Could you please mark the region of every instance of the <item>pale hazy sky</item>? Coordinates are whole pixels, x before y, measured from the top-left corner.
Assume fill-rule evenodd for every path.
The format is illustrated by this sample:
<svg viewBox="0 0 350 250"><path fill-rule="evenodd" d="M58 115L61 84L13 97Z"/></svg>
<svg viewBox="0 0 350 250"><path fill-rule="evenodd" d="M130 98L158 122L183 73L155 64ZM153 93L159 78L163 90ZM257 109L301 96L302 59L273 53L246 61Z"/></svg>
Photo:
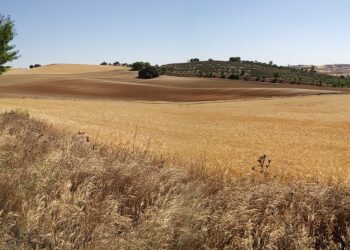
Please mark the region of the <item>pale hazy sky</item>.
<svg viewBox="0 0 350 250"><path fill-rule="evenodd" d="M14 19L18 35L14 41L22 56L10 65L24 67L36 63L44 64L55 63L88 63L95 64L104 61L131 62L141 60L159 64L175 62L183 62L192 57L197 57L204 60L211 58L225 60L231 56L241 56L243 59L265 61L273 60L276 64L305 64L350 63L350 0L212 0L122 0L61 0L57 1L39 0L26 1L22 0L1 1L0 14L9 15Z"/></svg>

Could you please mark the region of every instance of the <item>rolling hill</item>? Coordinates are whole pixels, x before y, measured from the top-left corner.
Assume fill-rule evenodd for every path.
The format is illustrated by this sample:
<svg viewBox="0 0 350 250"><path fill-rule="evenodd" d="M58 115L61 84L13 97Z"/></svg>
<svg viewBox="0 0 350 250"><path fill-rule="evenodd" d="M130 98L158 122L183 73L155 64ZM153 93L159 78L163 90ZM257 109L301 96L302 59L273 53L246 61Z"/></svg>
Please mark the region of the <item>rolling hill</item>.
<svg viewBox="0 0 350 250"><path fill-rule="evenodd" d="M268 82L246 81L243 80L231 81L227 79L215 79L192 77L160 76L162 77L146 80L137 78L137 72L130 71L128 67L123 67L92 65L85 65L53 64L33 69L25 69L19 70L13 69L9 70L6 74L0 77L0 95L8 97L64 98L89 99L130 100L183 102L200 101L228 100L254 98L299 96L342 93L342 89L332 89L323 87L315 86L284 84L276 84Z"/></svg>
<svg viewBox="0 0 350 250"><path fill-rule="evenodd" d="M318 72L333 75L350 75L350 64L328 64L330 65L325 65L317 66L317 70Z"/></svg>
<svg viewBox="0 0 350 250"><path fill-rule="evenodd" d="M350 87L350 78L341 78L324 73L320 73L313 70L301 68L280 66L276 65L250 61L196 61L188 63L168 64L161 67L163 74L175 76L190 76L214 78L223 78L248 80L252 80L266 82L282 83L301 84L305 84L321 86L344 87Z"/></svg>

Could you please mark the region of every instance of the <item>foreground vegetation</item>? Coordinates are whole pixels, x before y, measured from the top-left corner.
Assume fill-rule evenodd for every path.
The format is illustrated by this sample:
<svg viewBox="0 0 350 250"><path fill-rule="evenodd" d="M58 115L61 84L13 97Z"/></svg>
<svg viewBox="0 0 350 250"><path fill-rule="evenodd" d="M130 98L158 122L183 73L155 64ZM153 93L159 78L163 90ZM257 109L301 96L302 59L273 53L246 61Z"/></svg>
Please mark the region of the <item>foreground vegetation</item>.
<svg viewBox="0 0 350 250"><path fill-rule="evenodd" d="M135 147L122 144L113 148L94 144L83 132L68 134L51 127L45 123L32 119L25 113L10 112L0 115L0 248L28 248L65 249L80 248L167 249L200 249L211 248L262 249L266 248L293 249L349 248L350 244L350 190L347 186L307 181L300 178L298 182L286 183L269 174L270 168L275 168L265 156L261 157L254 168L248 167L245 175L236 178L219 171L215 173L209 171L201 161L185 168L169 165L160 158L149 155L147 148L139 151Z"/></svg>
<svg viewBox="0 0 350 250"><path fill-rule="evenodd" d="M344 76L338 77L316 72L315 67L307 68L288 67L275 65L273 62L267 63L248 61L241 61L239 57L231 57L229 61L215 61L211 59L207 61L200 61L197 58L191 59L189 63L170 64L162 66L162 73L167 75L180 76L205 77L214 78L241 79L255 81L282 83L303 84L307 84L321 86L344 87L350 87L350 78Z"/></svg>

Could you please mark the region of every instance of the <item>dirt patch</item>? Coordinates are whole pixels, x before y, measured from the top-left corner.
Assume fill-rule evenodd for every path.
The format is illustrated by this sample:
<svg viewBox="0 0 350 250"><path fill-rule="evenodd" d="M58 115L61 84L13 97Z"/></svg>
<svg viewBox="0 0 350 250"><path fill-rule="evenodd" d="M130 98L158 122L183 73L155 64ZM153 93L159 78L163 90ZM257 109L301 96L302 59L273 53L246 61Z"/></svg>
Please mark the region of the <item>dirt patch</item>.
<svg viewBox="0 0 350 250"><path fill-rule="evenodd" d="M281 88L276 88L271 86L246 84L243 88L241 83L237 83L237 86L225 87L187 87L172 85L160 85L158 80L155 85L152 81L141 82L138 80L134 82L127 82L115 80L91 79L86 78L76 79L42 79L22 84L11 84L0 87L0 94L7 96L40 97L79 98L97 99L126 100L163 101L181 102L200 101L226 100L250 98L282 97L308 95L331 94L339 93L336 91L313 89Z"/></svg>

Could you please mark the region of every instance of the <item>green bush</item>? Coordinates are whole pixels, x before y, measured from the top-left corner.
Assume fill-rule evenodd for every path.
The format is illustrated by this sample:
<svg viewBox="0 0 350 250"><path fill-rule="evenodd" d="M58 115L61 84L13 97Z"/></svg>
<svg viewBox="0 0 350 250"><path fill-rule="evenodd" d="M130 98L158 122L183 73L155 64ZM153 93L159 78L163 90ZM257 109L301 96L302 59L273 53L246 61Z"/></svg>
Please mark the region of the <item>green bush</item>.
<svg viewBox="0 0 350 250"><path fill-rule="evenodd" d="M229 79L236 80L240 79L239 75L237 74L231 74L229 77Z"/></svg>
<svg viewBox="0 0 350 250"><path fill-rule="evenodd" d="M273 75L274 78L276 79L280 77L280 76L279 72L275 72Z"/></svg>
<svg viewBox="0 0 350 250"><path fill-rule="evenodd" d="M229 60L231 62L241 62L241 58L239 57L230 57Z"/></svg>
<svg viewBox="0 0 350 250"><path fill-rule="evenodd" d="M145 65L143 68L138 71L138 77L142 79L149 79L157 77L159 77L160 71L158 67L153 66L149 65Z"/></svg>
<svg viewBox="0 0 350 250"><path fill-rule="evenodd" d="M191 57L190 62L198 62L201 61L197 58L192 58Z"/></svg>
<svg viewBox="0 0 350 250"><path fill-rule="evenodd" d="M151 63L145 62L134 62L131 66L132 69L130 70L137 71L138 71L146 67L152 66L149 64Z"/></svg>

